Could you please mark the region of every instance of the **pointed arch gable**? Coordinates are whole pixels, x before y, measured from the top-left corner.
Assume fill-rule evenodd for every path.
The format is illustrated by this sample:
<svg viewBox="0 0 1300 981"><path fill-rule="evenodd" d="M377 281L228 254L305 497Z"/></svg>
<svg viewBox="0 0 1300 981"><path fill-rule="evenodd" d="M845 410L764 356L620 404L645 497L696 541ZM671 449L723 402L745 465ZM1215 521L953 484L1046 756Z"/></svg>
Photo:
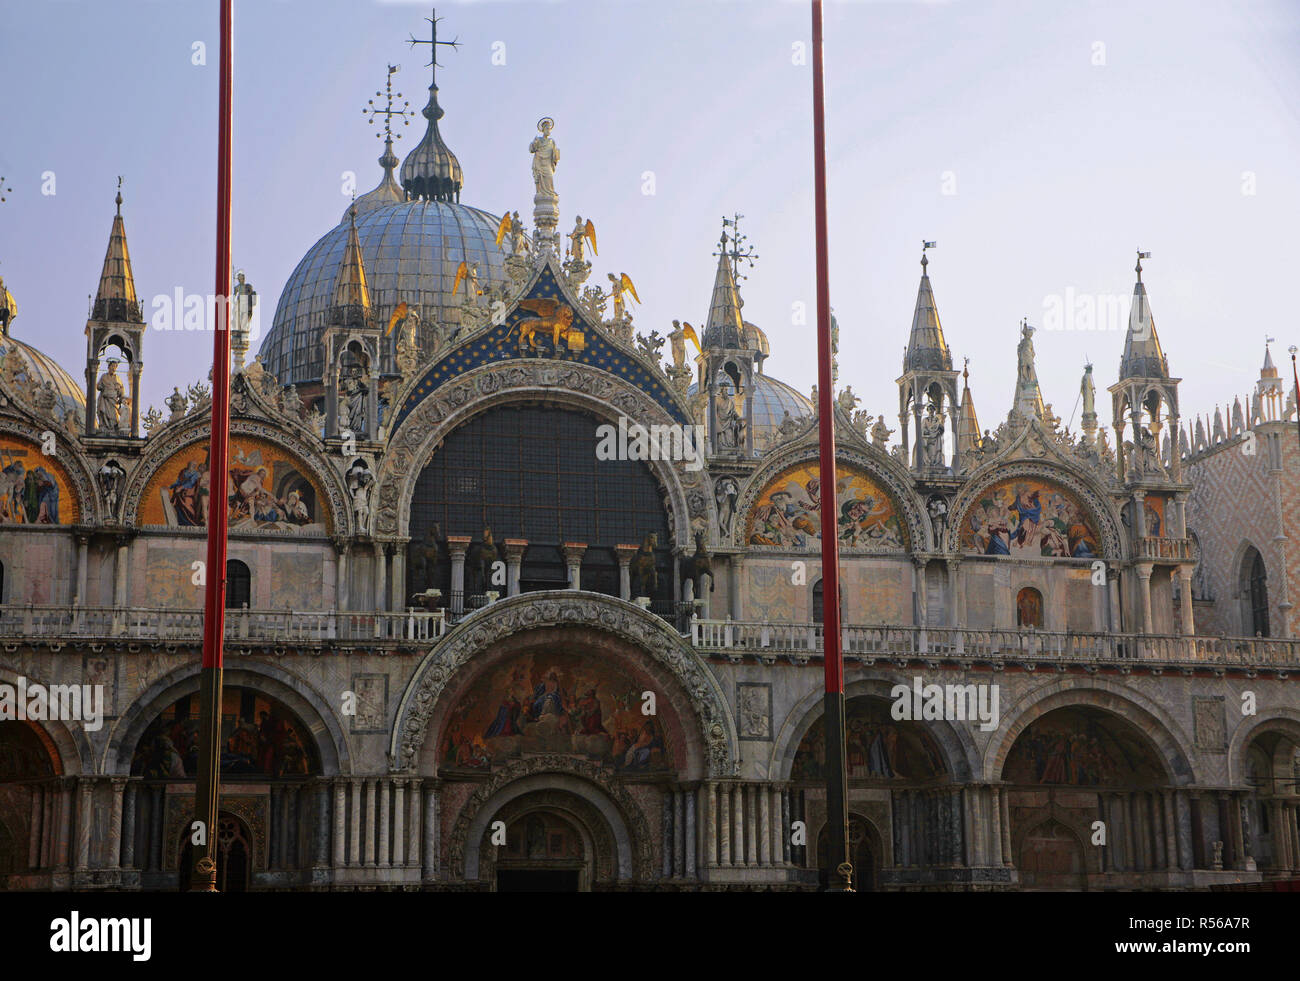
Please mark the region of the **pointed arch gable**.
<svg viewBox="0 0 1300 981"><path fill-rule="evenodd" d="M984 468L960 491L951 506L950 513L960 518L949 523L943 550L954 553L971 550L972 520L982 501L992 499L1001 491L1008 500L1017 485L1023 484L1040 492L1040 503L1046 516L1049 502L1041 497L1042 492L1060 494L1070 504L1081 510L1085 525L1096 538L1100 553L1090 557L1115 560L1122 555L1120 523L1111 502L1087 478L1047 461L1018 461L991 465Z"/></svg>
<svg viewBox="0 0 1300 981"><path fill-rule="evenodd" d="M295 433L259 419L236 418L231 420L231 469L241 465L237 454L242 447L253 459L260 453L267 462L263 483L270 494L277 490L296 491L305 511L306 521L289 519L283 508L276 509L282 520L274 525L278 529L308 528L308 534L320 537L351 534L353 519L339 469L331 465L320 446L309 445ZM211 437L210 419L196 417L194 422L163 434L163 438L149 447L145 457L128 478L123 496L124 524L135 528L145 524L172 524L160 495L193 459L199 463ZM285 483L285 473L297 473L294 487ZM250 463L245 469L256 471L259 467Z"/></svg>
<svg viewBox="0 0 1300 981"><path fill-rule="evenodd" d="M875 450L837 445L837 484L857 479L863 488L873 487L888 500L888 517L895 518L903 539L902 545L885 548L842 546L842 551L887 551L902 554L910 549L923 548L931 539L930 519L913 492L909 476L896 462ZM815 474L818 464L816 442L799 444L775 455L755 471L745 484L738 500L729 544L760 551L773 547L748 543L756 511L776 492L804 469ZM837 494L841 507L846 503L843 494Z"/></svg>

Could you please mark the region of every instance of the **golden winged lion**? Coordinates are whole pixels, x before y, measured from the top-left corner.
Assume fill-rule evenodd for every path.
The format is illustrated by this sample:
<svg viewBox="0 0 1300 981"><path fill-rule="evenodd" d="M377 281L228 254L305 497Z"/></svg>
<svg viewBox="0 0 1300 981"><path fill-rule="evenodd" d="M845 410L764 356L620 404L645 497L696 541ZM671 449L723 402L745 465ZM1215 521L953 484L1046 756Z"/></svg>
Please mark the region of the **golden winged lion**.
<svg viewBox="0 0 1300 981"><path fill-rule="evenodd" d="M538 335L551 331L553 350L557 355L560 350L559 342L562 337L568 349L575 352L582 349L583 334L574 324L574 310L557 299L549 298L530 298L519 301L518 306L537 315L520 318L497 345L504 344L516 327L519 331L518 348L521 355L526 348L537 354L541 352L538 342Z"/></svg>

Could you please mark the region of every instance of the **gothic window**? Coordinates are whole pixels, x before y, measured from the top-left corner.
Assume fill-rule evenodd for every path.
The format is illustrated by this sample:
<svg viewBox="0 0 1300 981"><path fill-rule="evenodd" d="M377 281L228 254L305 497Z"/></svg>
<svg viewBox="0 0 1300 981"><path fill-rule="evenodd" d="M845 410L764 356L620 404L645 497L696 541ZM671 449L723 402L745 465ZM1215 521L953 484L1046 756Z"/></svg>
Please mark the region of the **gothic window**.
<svg viewBox="0 0 1300 981"><path fill-rule="evenodd" d="M815 624L820 624L824 622L824 591L823 582L820 578L813 586L812 593L812 619ZM841 585L840 592L840 600L841 622L843 622L843 594Z"/></svg>
<svg viewBox="0 0 1300 981"><path fill-rule="evenodd" d="M423 542L432 530L443 543L448 536L467 536L475 542L467 557L466 590L474 590L477 577L476 552L485 528L491 528L499 559L506 560L505 540L522 538L528 542L520 570L520 591L567 588L568 574L563 552L564 543L587 544L581 567L582 589L619 595L619 569L614 548L619 544L640 545L651 532L656 535L657 592L652 601L671 601L672 586L671 543L661 487L645 461L597 459L598 427L606 421L574 410L515 404L487 410L451 433L418 478L413 498L410 525L412 541ZM445 544L438 549L438 568L429 579L445 590L450 586L450 558ZM424 590L425 582L416 582L414 564L410 569L412 593Z"/></svg>
<svg viewBox="0 0 1300 981"><path fill-rule="evenodd" d="M225 606L229 609L242 609L251 606L251 573L248 566L244 562L237 560L227 560L226 565L226 583Z"/></svg>
<svg viewBox="0 0 1300 981"><path fill-rule="evenodd" d="M1262 556L1255 548L1250 547L1243 562L1244 592L1246 598L1249 617L1247 625L1251 636L1269 637L1269 605L1266 572Z"/></svg>
<svg viewBox="0 0 1300 981"><path fill-rule="evenodd" d="M1043 601L1041 593L1037 589L1030 587L1026 587L1021 589L1017 595L1016 604L1016 621L1018 627L1028 627L1041 629L1043 625Z"/></svg>

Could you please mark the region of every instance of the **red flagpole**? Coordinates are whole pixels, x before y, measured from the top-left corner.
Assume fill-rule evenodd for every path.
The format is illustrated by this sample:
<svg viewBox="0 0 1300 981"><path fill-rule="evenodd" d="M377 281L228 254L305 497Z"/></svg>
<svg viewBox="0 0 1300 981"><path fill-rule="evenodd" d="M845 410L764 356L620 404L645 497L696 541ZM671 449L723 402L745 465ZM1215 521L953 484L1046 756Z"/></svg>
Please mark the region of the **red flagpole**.
<svg viewBox="0 0 1300 981"><path fill-rule="evenodd" d="M215 275L215 311L212 383L212 412L209 460L209 497L205 583L204 632L200 685L200 742L195 800L195 822L202 822L202 843L193 844L192 890L217 892L215 854L219 795L226 552L228 508L225 491L228 462L230 356L229 305L231 254L232 140L232 0L220 1L219 112L217 176L217 213ZM196 837L191 827L191 842Z"/></svg>
<svg viewBox="0 0 1300 981"><path fill-rule="evenodd" d="M852 868L848 861L847 776L845 765L845 701L841 640L835 435L834 431L832 361L828 260L823 62L822 0L812 0L814 168L817 302L819 444L825 693L824 698L824 728L826 739L828 870L828 891L843 892L852 891Z"/></svg>

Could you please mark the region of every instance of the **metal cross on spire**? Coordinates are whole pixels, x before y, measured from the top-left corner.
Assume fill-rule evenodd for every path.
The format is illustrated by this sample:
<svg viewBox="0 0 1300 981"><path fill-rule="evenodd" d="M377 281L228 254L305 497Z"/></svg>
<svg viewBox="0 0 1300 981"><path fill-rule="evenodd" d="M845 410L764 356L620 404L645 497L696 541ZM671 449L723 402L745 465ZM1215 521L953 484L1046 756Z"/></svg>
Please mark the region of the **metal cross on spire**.
<svg viewBox="0 0 1300 981"><path fill-rule="evenodd" d="M369 115L368 123L373 124L377 116L383 116L385 120L383 136L388 144L394 139L401 139L401 134L394 135L391 130L391 118L396 116L402 119L404 125L409 125L409 117L415 116L415 111L409 109L409 102L403 102L403 108L399 110L393 108L393 99L403 97L401 92L393 93L392 76L400 70L400 66L389 65L386 84L386 92L376 91L376 97L386 98L385 107L381 109L375 105L374 99L368 100L369 108L363 108L363 115ZM377 133L375 137L379 138L381 134Z"/></svg>
<svg viewBox="0 0 1300 981"><path fill-rule="evenodd" d="M725 255L731 259L733 277L737 282L748 277L739 273L739 261L747 261L751 268L759 255L753 251L753 247L745 244L749 238L739 232L739 221L745 216L736 212L732 218L722 217L723 229L720 239L720 250L712 254L716 256ZM726 231L727 227L732 227L734 234L729 238ZM731 248L727 247L730 240Z"/></svg>
<svg viewBox="0 0 1300 981"><path fill-rule="evenodd" d="M409 43L413 46L421 44L429 44L431 52L431 61L425 66L434 68L433 79L436 84L436 68L441 66L436 60L437 47L441 45L454 48L458 46L458 37L450 41L438 41L437 36L437 24L441 19L436 17L436 8L432 8L432 17L425 19L431 26L431 36L429 40L418 39L412 34L409 39Z"/></svg>

